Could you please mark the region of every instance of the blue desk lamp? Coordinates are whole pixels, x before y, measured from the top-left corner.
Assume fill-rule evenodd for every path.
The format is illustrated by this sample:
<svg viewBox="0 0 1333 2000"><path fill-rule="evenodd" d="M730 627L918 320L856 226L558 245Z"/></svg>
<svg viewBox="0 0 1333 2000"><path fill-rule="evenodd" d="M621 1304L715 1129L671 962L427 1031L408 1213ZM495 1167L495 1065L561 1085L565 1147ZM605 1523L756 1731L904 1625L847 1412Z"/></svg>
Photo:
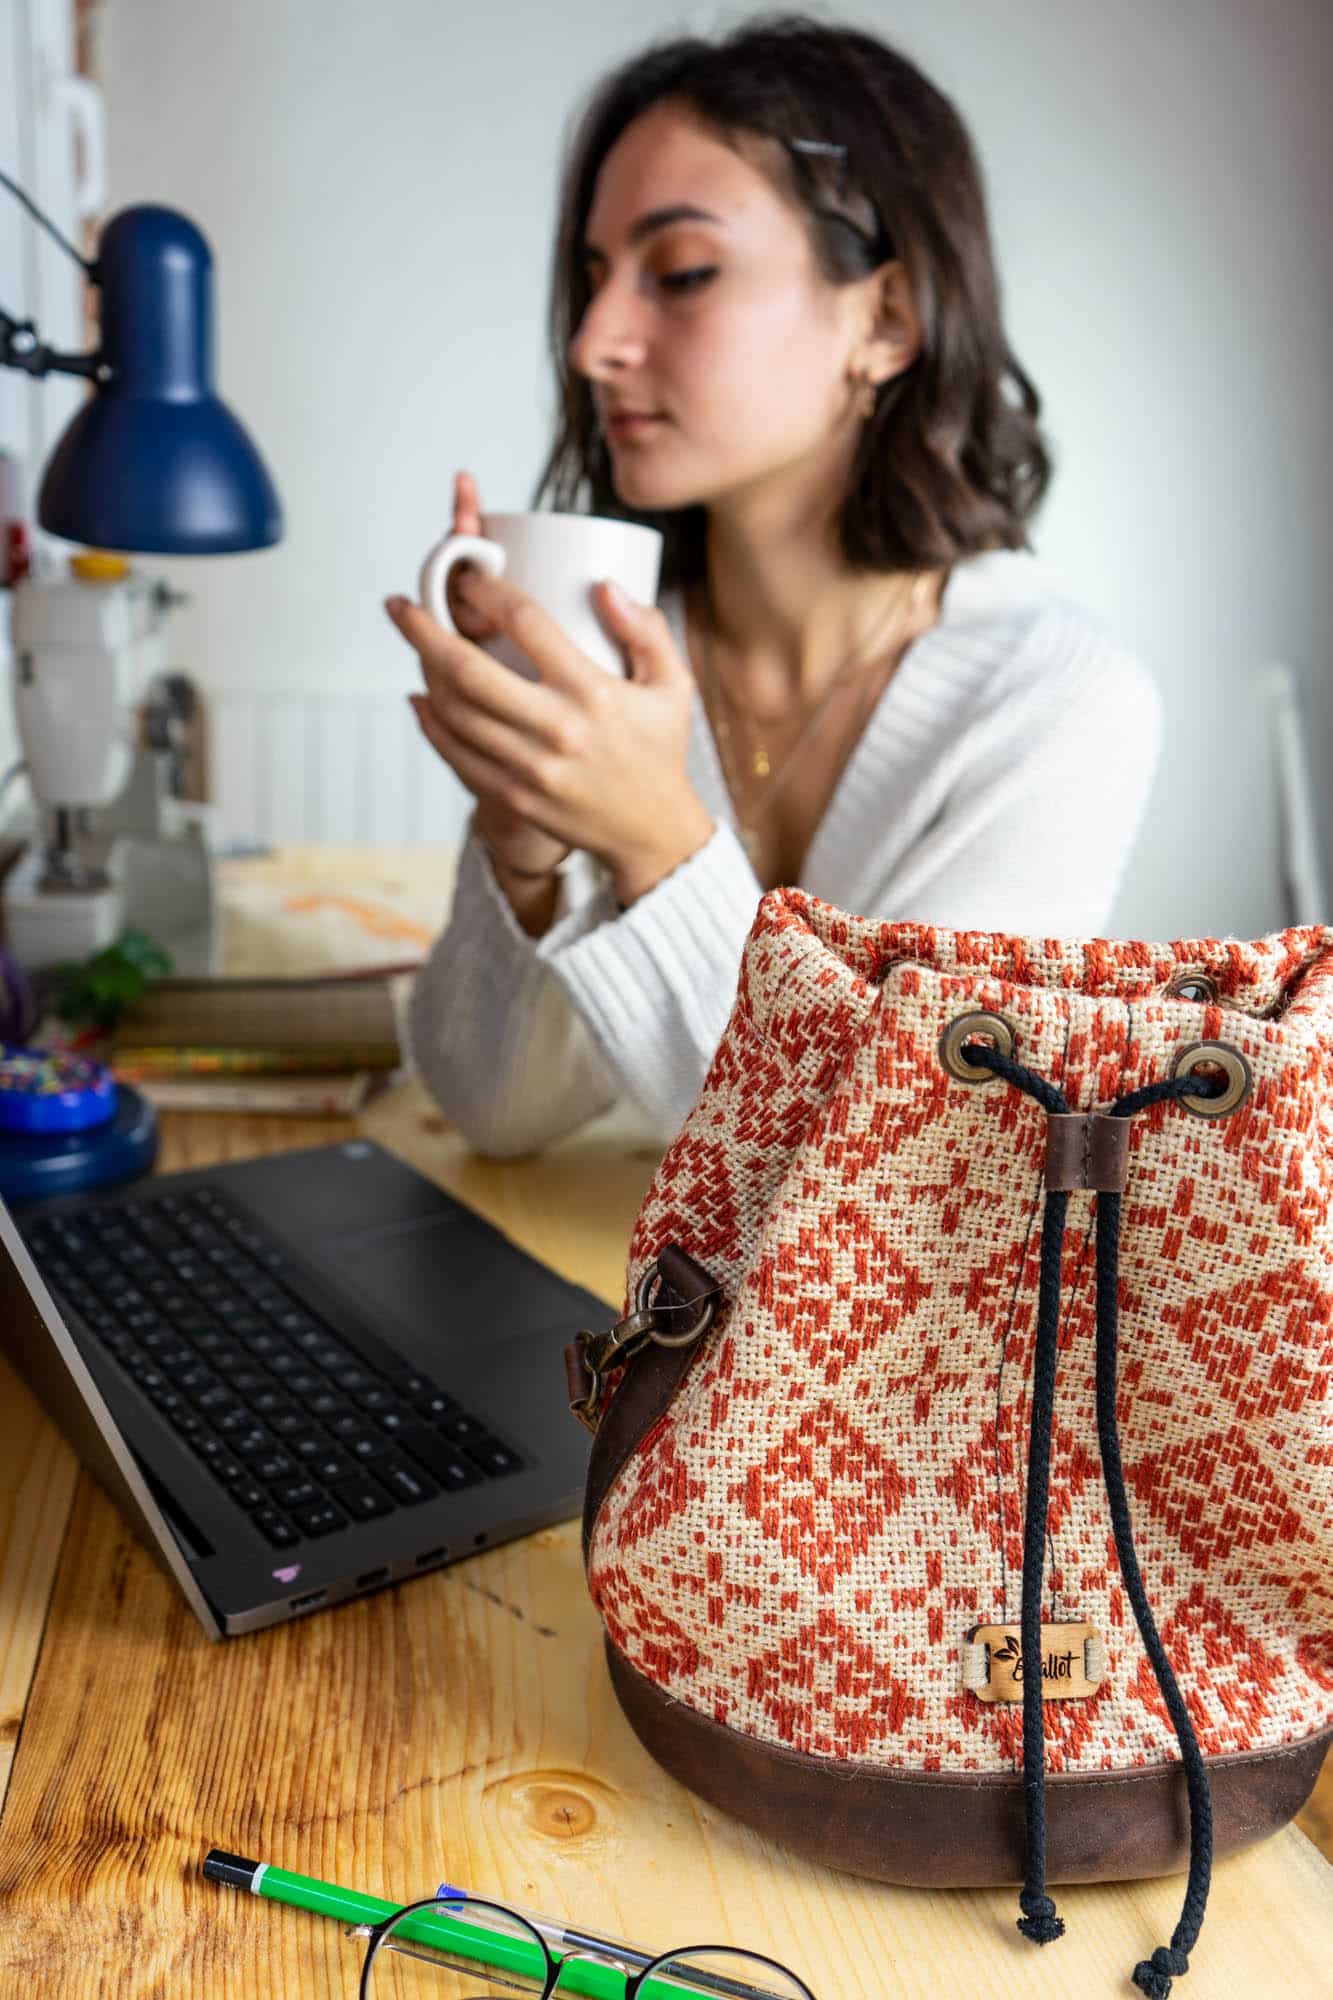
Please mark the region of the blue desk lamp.
<svg viewBox="0 0 1333 2000"><path fill-rule="evenodd" d="M67 427L48 462L40 489L37 517L43 527L64 538L107 549L182 555L209 555L264 548L279 540L283 523L279 499L256 447L213 389L212 256L203 235L186 216L167 208L146 204L127 208L107 223L92 263L80 255L5 174L0 179L83 268L100 293L100 348L91 355L58 355L39 341L33 323L17 320L0 308L0 363L39 376L54 372L85 376L95 390Z"/></svg>
<svg viewBox="0 0 1333 2000"><path fill-rule="evenodd" d="M213 390L212 256L203 235L186 216L154 204L125 208L106 225L93 261L86 260L7 175L4 185L79 265L99 293L100 342L94 354L58 354L40 340L35 326L0 309L0 363L39 377L55 372L84 377L92 390L63 432L41 477L36 517L44 529L97 551L71 559L71 579L19 581L13 606L14 713L29 785L44 836L9 873L2 892L10 946L29 970L85 956L137 923L167 944L173 955L212 956L212 881L202 837L168 842L163 834L161 742L124 724L146 664L160 652L157 627L176 594L135 575L114 551L200 557L265 548L280 539L283 517L273 485L254 443Z"/></svg>

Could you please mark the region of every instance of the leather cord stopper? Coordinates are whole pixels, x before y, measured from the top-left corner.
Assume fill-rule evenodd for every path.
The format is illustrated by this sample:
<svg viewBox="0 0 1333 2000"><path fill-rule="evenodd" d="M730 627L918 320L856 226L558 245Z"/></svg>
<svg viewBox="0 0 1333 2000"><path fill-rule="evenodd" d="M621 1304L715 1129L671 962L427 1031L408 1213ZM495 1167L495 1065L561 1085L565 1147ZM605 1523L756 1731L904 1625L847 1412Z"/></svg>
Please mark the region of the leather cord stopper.
<svg viewBox="0 0 1333 2000"><path fill-rule="evenodd" d="M1131 1119L1097 1112L1047 1113L1047 1145L1044 1182L1048 1192L1083 1190L1121 1194L1127 1184Z"/></svg>

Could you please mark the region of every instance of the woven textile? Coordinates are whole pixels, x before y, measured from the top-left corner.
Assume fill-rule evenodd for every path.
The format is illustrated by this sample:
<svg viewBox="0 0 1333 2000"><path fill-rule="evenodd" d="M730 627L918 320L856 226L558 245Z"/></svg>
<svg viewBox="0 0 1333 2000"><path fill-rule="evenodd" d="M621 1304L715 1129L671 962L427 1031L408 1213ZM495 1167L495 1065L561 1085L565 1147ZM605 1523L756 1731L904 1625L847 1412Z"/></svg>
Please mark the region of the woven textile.
<svg viewBox="0 0 1333 2000"><path fill-rule="evenodd" d="M736 1004L699 1099L656 1174L630 1244L627 1300L663 1245L675 1242L718 1277L725 1303L671 1406L620 1474L598 1516L590 1557L590 1587L616 1648L667 1694L730 1729L817 1756L922 1772L1020 1772L1022 1706L981 1701L963 1685L963 1647L971 1627L1018 1621L1047 1130L1044 1111L1000 1079L967 1086L941 1066L940 1032L963 1012L992 1009L1014 1026L1016 1059L1060 1087L1072 1108L1093 1110L1165 1076L1188 1044L1224 1041L1248 1059L1254 1088L1238 1111L1212 1120L1165 1101L1133 1116L1119 1250L1119 1427L1135 1542L1148 1598L1207 1759L1310 1738L1333 1720L1333 929L1295 928L1256 942L1074 943L865 921L788 888L764 897L746 948ZM1064 1245L1043 1620L1088 1620L1106 1640L1106 1676L1093 1696L1044 1706L1047 1772L1137 1771L1179 1759L1177 1740L1126 1597L1102 1482L1093 1371L1095 1194L1071 1194ZM1188 972L1214 981L1217 1004L1166 990Z"/></svg>

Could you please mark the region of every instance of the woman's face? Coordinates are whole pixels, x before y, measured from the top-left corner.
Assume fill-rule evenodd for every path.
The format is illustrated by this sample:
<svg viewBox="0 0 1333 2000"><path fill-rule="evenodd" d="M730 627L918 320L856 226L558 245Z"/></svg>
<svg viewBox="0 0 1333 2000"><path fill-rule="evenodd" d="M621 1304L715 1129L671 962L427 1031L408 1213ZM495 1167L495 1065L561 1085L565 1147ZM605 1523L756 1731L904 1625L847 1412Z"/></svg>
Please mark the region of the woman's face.
<svg viewBox="0 0 1333 2000"><path fill-rule="evenodd" d="M860 283L834 288L818 272L803 219L760 170L694 120L686 108L668 101L653 106L627 127L600 167L583 245L592 297L570 344L570 363L590 382L619 498L640 510L672 509L758 490L802 467L833 476L856 426L849 372L858 339L864 332L868 293Z"/></svg>

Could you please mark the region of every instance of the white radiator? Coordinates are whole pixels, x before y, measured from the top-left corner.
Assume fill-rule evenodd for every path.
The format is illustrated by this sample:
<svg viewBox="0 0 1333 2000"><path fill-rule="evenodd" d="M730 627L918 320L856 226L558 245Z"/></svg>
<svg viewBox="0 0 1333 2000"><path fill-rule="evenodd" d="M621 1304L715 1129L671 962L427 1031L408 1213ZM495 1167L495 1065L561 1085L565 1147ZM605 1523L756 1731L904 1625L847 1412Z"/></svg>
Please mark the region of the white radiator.
<svg viewBox="0 0 1333 2000"><path fill-rule="evenodd" d="M404 694L229 689L213 691L207 698L210 786L215 808L215 839L219 845L237 841L453 845L460 839L472 798L422 736Z"/></svg>

